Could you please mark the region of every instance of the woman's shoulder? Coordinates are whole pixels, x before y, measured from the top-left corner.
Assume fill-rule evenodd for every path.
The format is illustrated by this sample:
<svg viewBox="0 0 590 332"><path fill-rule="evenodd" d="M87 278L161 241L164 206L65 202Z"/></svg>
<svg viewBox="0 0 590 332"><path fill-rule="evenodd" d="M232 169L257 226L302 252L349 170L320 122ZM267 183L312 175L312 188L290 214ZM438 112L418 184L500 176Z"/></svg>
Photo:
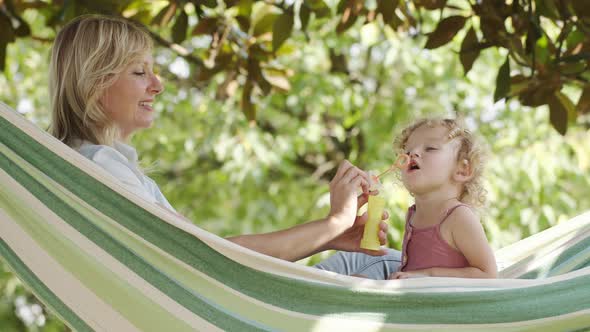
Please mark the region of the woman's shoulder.
<svg viewBox="0 0 590 332"><path fill-rule="evenodd" d="M108 145L95 144L87 141L81 141L73 147L76 150L85 157L93 161L101 163L110 161L115 162L128 163L128 160L123 154L113 147Z"/></svg>
<svg viewBox="0 0 590 332"><path fill-rule="evenodd" d="M83 140L79 145L74 147L80 154L92 161L120 180L124 182L136 183L141 181L142 177L134 162L131 160L120 151L114 147L107 145L94 144Z"/></svg>
<svg viewBox="0 0 590 332"><path fill-rule="evenodd" d="M127 185L128 189L151 201L155 200L152 194L146 188L145 184L146 178L137 167L134 162L124 155L125 150L121 151L115 147L107 145L94 144L90 142L84 141L77 146L73 146L78 152L93 162L122 183Z"/></svg>

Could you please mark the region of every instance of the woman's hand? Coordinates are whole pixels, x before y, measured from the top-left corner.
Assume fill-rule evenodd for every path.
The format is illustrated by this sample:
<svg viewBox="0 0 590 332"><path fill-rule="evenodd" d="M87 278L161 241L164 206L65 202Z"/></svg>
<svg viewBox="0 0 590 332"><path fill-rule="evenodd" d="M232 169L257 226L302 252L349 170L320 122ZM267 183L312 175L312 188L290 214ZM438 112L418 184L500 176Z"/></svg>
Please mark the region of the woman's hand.
<svg viewBox="0 0 590 332"><path fill-rule="evenodd" d="M339 166L336 174L330 183L330 210L328 218L334 220L338 226L345 228L350 227L354 222L357 215L357 212L360 207L357 195L359 189L362 189L363 193L367 193L369 185L369 177L366 173L350 163L348 160L344 160Z"/></svg>
<svg viewBox="0 0 590 332"><path fill-rule="evenodd" d="M368 218L366 211L365 213L360 216L356 216L353 225L346 230L341 234L332 240L326 245L326 249L329 249L345 251L362 252L369 255L378 256L386 254L386 250L379 250L377 251L360 248L360 244L364 231L364 227ZM378 235L381 245L385 245L387 242L387 238L388 224L383 220L387 220L389 216L387 212L384 212L382 216L382 220L379 226L379 231ZM369 194L376 195L377 191L369 193L365 193L357 197L357 205L359 208L367 203Z"/></svg>

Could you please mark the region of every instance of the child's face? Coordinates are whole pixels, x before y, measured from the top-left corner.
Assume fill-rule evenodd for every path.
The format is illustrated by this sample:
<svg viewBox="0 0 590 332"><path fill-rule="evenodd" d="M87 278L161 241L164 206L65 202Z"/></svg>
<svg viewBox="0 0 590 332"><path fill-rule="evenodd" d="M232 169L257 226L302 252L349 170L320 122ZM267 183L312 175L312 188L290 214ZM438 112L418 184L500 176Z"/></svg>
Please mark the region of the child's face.
<svg viewBox="0 0 590 332"><path fill-rule="evenodd" d="M410 162L401 172L403 182L406 188L415 195L426 194L435 191L451 190L455 187L453 183L453 175L458 164L457 161L458 140L448 140L449 129L439 125L432 127L424 125L415 129L409 137L405 146L405 151L410 157Z"/></svg>

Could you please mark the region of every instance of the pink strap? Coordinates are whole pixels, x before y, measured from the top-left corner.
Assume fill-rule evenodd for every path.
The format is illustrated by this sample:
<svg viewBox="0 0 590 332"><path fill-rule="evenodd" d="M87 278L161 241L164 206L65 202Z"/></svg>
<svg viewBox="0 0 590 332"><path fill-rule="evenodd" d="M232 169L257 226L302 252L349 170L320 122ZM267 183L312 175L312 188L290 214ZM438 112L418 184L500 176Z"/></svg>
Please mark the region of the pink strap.
<svg viewBox="0 0 590 332"><path fill-rule="evenodd" d="M461 203L447 210L446 214L445 215L442 219L440 223L439 222L439 226L441 225L447 220L448 216L450 216L453 211L459 207L464 206L468 208L470 208L468 205Z"/></svg>

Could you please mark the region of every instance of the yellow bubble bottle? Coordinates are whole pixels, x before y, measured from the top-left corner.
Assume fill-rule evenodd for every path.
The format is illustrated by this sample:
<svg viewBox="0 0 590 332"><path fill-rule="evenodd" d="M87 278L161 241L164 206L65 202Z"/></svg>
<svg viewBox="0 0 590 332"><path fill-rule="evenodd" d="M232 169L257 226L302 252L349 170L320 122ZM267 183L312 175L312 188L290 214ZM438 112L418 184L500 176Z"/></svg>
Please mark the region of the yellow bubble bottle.
<svg viewBox="0 0 590 332"><path fill-rule="evenodd" d="M361 248L372 250L380 250L380 243L378 235L379 231L379 226L385 205L385 200L380 197L371 195L368 199L368 219L365 225L364 232L363 236L361 240Z"/></svg>
<svg viewBox="0 0 590 332"><path fill-rule="evenodd" d="M379 233L379 226L385 206L385 200L379 196L370 195L368 199L368 219L365 225L364 231L360 246L362 248L370 250L380 250L380 243L378 235ZM381 184L378 178L395 169L401 169L407 167L410 161L409 155L405 154L400 154L397 159L387 170L376 176L369 172L370 180L370 190L380 189Z"/></svg>

